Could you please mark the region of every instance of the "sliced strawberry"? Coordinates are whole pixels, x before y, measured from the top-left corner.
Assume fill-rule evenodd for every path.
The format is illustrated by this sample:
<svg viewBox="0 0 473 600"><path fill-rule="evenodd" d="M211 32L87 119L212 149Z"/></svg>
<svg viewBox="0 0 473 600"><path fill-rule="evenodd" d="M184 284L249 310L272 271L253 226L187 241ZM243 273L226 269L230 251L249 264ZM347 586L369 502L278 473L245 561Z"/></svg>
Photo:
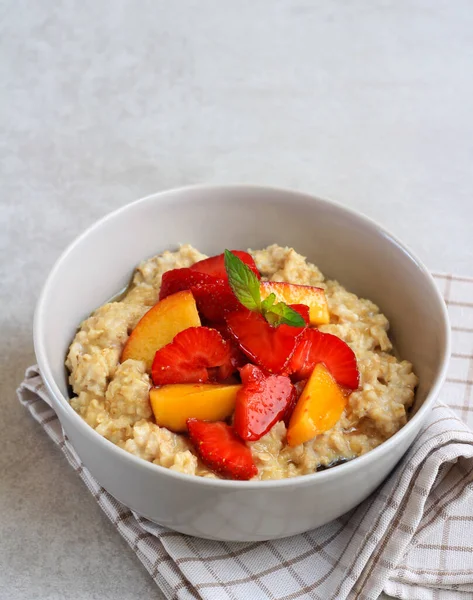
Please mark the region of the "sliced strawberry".
<svg viewBox="0 0 473 600"><path fill-rule="evenodd" d="M154 385L161 385L177 383L203 383L209 380L209 374L208 369L213 369L228 363L230 359L229 347L218 331L205 327L191 327L177 334L171 342L156 352L152 366L152 377Z"/></svg>
<svg viewBox="0 0 473 600"><path fill-rule="evenodd" d="M249 311L241 311L227 315L226 319L227 325L230 332L238 342L241 349L251 360L271 373L281 373L286 366L293 353L304 330L304 327L295 327L283 324L276 327L270 325L261 314Z"/></svg>
<svg viewBox="0 0 473 600"><path fill-rule="evenodd" d="M243 440L252 441L258 440L270 430L276 422L284 419L289 407L294 407L297 396L296 391L289 378L281 375L267 375L257 366L248 363L240 372L243 385L237 394L233 424L235 431Z"/></svg>
<svg viewBox="0 0 473 600"><path fill-rule="evenodd" d="M242 307L230 288L228 282L221 280L216 280L212 283L204 283L195 285L190 288L195 299L200 316L211 324L223 324L227 314L240 310Z"/></svg>
<svg viewBox="0 0 473 600"><path fill-rule="evenodd" d="M229 348L230 356L229 361L225 364L219 367L216 377L218 381L224 381L230 377L248 363L248 359L244 353L241 350L238 344L229 331L226 325L214 325L215 329L217 329L227 343Z"/></svg>
<svg viewBox="0 0 473 600"><path fill-rule="evenodd" d="M182 268L178 269L173 269L164 273L162 277L162 281L160 290L159 299L161 300L166 297L180 291L187 290L196 285L201 284L213 283L217 280L210 275L192 270L188 268Z"/></svg>
<svg viewBox="0 0 473 600"><path fill-rule="evenodd" d="M200 261L189 267L194 271L201 272L219 278L227 279L227 274L225 268L224 253ZM243 261L255 274L259 278L261 277L253 258L250 254L244 251L232 250L231 252Z"/></svg>
<svg viewBox="0 0 473 600"><path fill-rule="evenodd" d="M257 475L258 471L253 459L251 451L241 439L237 436L232 427L222 422L207 422L194 419L187 419L187 426L190 439L203 462L212 470L228 478L240 480L248 480Z"/></svg>
<svg viewBox="0 0 473 600"><path fill-rule="evenodd" d="M303 318L307 325L310 323L310 311L309 306L308 306L304 304L291 304L288 306L300 314Z"/></svg>
<svg viewBox="0 0 473 600"><path fill-rule="evenodd" d="M359 374L355 354L347 344L337 336L307 328L304 333L291 359L285 372L295 381L308 378L313 370L316 364L322 362L330 372L339 385L355 390L359 385Z"/></svg>

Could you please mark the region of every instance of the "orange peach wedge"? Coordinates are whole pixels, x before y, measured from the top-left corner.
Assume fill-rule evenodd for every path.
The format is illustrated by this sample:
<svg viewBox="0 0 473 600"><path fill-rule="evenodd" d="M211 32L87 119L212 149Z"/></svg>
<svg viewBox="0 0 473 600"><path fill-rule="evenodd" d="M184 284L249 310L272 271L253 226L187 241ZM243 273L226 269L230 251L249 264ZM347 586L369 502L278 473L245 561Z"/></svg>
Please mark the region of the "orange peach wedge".
<svg viewBox="0 0 473 600"><path fill-rule="evenodd" d="M197 327L201 325L194 297L190 291L181 291L165 298L152 307L140 320L130 335L124 347L121 358L122 362L128 359L143 360L149 373L156 351L163 347L172 341L176 334L190 327Z"/></svg>
<svg viewBox="0 0 473 600"><path fill-rule="evenodd" d="M324 291L323 289L311 286L293 284L282 282L261 282L260 287L261 298L264 299L272 293L275 294L277 302L284 302L287 304L305 304L309 307L310 325L319 325L329 323L330 319L328 307Z"/></svg>
<svg viewBox="0 0 473 600"><path fill-rule="evenodd" d="M234 411L237 392L242 385L228 385L195 383L197 384L171 384L150 389L150 401L157 425L175 432L183 432L187 430L186 422L190 418L208 421L222 421L231 415Z"/></svg>
<svg viewBox="0 0 473 600"><path fill-rule="evenodd" d="M287 439L289 446L297 446L332 428L340 418L346 405L346 398L343 391L323 364L319 362L314 369L298 400L290 420L287 432Z"/></svg>

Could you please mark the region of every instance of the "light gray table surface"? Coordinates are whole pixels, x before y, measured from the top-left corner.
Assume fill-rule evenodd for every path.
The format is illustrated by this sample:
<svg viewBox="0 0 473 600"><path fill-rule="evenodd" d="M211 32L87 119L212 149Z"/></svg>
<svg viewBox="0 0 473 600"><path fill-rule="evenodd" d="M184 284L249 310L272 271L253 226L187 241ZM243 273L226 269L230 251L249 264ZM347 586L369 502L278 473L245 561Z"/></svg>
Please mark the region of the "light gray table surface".
<svg viewBox="0 0 473 600"><path fill-rule="evenodd" d="M58 450L15 400L15 390L27 365L33 362L32 329L33 308L43 281L57 256L78 233L106 212L154 191L197 182L249 182L296 188L340 201L378 220L411 246L431 269L473 275L473 35L473 6L470 0L357 1L261 0L136 1L9 0L0 2L0 102L1 418L4 443L0 455L0 599L144 599L161 597L150 577L103 514Z"/></svg>

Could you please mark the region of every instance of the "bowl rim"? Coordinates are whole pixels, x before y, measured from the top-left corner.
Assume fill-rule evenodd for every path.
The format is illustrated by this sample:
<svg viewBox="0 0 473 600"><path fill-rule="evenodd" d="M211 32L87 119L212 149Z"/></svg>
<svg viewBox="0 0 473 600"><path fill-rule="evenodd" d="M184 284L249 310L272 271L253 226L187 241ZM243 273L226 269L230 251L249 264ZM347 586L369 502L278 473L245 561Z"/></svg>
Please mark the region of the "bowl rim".
<svg viewBox="0 0 473 600"><path fill-rule="evenodd" d="M151 476L161 475L185 483L193 482L197 485L245 490L305 486L317 482L321 484L357 469L362 469L364 465L374 461L376 457L393 449L406 437L421 424L438 394L445 380L451 351L451 334L447 307L429 270L410 248L373 219L341 203L296 190L271 186L238 183L234 184L202 184L188 185L156 192L126 204L112 211L95 221L74 239L57 258L44 283L38 298L34 314L33 335L35 352L39 368L47 389L53 401L53 407L59 419L61 410L68 415L74 424L90 441L117 454L124 462L149 472ZM314 202L346 212L354 218L363 222L399 247L418 268L430 285L433 296L438 302L443 319L439 326L443 331L445 342L442 354L441 364L433 383L422 405L403 427L387 440L368 452L336 467L313 473L281 479L244 481L202 477L178 472L145 460L126 451L102 436L83 420L72 407L55 382L49 363L46 359L45 334L42 317L46 307L46 299L57 272L65 260L90 233L118 215L134 209L137 205L160 200L194 191L210 191L228 192L234 190L240 190L249 194L262 191L280 193L296 196L307 203Z"/></svg>

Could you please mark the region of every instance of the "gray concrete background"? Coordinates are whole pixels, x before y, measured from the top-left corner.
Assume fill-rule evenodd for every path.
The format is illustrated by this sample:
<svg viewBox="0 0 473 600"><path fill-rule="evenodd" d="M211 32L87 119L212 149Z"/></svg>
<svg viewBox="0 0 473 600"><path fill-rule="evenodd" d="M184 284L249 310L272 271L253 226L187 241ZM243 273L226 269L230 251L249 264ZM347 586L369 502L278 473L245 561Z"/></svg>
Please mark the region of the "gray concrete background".
<svg viewBox="0 0 473 600"><path fill-rule="evenodd" d="M0 104L1 418L4 443L0 455L0 599L96 599L160 598L155 586L57 450L15 400L14 391L27 365L34 361L31 334L33 310L42 282L59 253L79 232L105 213L137 198L162 189L197 182L249 182L296 188L338 200L378 220L408 243L432 269L473 275L472 206L473 182L473 6L469 0L356 1L262 0L132 1L1 0L0 5Z"/></svg>

